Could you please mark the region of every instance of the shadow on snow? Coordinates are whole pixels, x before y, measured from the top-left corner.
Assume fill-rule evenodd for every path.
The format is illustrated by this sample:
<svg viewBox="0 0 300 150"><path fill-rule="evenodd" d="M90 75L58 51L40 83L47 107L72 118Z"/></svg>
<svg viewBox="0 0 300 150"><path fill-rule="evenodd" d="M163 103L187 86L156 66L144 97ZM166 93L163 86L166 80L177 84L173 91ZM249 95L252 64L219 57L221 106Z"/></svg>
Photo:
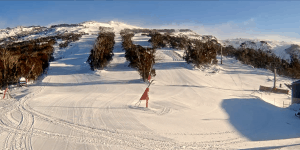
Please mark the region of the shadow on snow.
<svg viewBox="0 0 300 150"><path fill-rule="evenodd" d="M32 86L78 86L95 85L99 85L104 84L102 85L109 84L134 84L132 83L139 84L145 84L145 82L144 82L140 79L135 79L131 80L102 80L86 82L72 83L47 83L43 82L39 84L29 85Z"/></svg>
<svg viewBox="0 0 300 150"><path fill-rule="evenodd" d="M241 150L262 150L262 149L264 150L273 149L271 150L275 149L288 148L288 147L292 149L299 149L299 147L298 147L300 144L293 144L289 145L277 146L272 146L262 147L254 148L240 149ZM297 147L297 148L294 147L298 146Z"/></svg>
<svg viewBox="0 0 300 150"><path fill-rule="evenodd" d="M294 112L288 109L283 108L279 108L275 106L265 102L257 98L235 98L233 99L227 99L223 100L222 105L226 112L230 116L229 120L232 125L243 135L247 138L253 141L276 140L281 139L300 138L300 130L299 126L300 122L299 118L294 116Z"/></svg>
<svg viewBox="0 0 300 150"><path fill-rule="evenodd" d="M205 86L190 85L165 85L168 86L175 86L188 87L203 88L210 88L219 90L234 91L254 91L252 90L242 90L228 89L215 87Z"/></svg>

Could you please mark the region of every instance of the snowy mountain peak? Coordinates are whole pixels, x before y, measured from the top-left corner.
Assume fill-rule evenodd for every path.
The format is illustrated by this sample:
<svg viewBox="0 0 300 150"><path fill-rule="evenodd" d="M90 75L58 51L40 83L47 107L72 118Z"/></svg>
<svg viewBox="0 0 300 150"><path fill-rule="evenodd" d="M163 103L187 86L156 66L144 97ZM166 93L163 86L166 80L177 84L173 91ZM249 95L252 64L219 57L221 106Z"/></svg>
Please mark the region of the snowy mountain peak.
<svg viewBox="0 0 300 150"><path fill-rule="evenodd" d="M110 21L107 23L112 24L120 24L122 22Z"/></svg>

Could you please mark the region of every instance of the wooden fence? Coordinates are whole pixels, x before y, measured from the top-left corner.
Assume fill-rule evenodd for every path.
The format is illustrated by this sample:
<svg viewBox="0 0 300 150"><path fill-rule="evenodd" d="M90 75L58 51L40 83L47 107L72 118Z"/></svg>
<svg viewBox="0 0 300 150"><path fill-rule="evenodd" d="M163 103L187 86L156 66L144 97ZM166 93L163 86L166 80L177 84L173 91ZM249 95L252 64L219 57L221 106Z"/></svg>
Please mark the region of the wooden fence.
<svg viewBox="0 0 300 150"><path fill-rule="evenodd" d="M260 86L259 90L262 91L275 93L282 94L288 94L289 92L289 90L287 90L275 88L270 87Z"/></svg>

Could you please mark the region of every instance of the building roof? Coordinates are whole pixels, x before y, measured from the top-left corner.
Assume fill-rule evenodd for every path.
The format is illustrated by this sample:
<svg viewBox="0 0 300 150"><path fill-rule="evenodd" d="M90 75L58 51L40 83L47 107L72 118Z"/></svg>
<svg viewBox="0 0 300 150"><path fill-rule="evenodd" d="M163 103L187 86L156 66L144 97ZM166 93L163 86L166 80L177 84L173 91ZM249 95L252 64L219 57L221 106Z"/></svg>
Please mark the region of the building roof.
<svg viewBox="0 0 300 150"><path fill-rule="evenodd" d="M26 78L22 77L18 80L21 81L26 81Z"/></svg>
<svg viewBox="0 0 300 150"><path fill-rule="evenodd" d="M300 84L300 80L293 82L292 85L296 84Z"/></svg>

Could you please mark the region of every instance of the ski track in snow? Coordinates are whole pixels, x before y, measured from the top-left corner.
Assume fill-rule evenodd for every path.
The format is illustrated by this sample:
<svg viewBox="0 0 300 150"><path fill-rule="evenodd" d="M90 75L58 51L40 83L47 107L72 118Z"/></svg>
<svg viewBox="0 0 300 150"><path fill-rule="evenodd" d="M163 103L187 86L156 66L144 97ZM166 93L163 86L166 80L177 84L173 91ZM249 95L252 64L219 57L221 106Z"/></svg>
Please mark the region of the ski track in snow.
<svg viewBox="0 0 300 150"><path fill-rule="evenodd" d="M217 71L211 68L205 69L194 69L191 65L186 63L178 53L171 49L158 49L157 52L165 58L154 65L157 75L153 84L150 89L150 95L149 108L144 108L144 101L138 106L134 106L147 86L140 81L137 71L127 67L128 63L124 57L124 53L121 49L121 36L116 32L114 54L112 62L104 70L91 72L85 62L96 36L92 35L85 35L78 41L74 43L64 51L68 56L51 63L47 76L41 81L29 86L31 92L19 99L0 100L0 149L8 150L61 149L69 150L78 149L92 150L97 149L177 149L217 149L268 148L275 145L280 146L289 146L300 141L298 137L300 132L296 127L299 120L285 116L289 111L276 110L276 113L288 119L279 119L270 112L266 111L260 116L255 116L255 112L238 112L250 117L260 117L259 123L249 122L243 126L235 121L236 113L230 114L244 99L250 99L242 103L252 108L256 108L252 101L256 100L251 95L253 88L257 88L260 83L265 83L266 75L254 71L230 58L224 58L224 65L219 66ZM280 136L274 139L267 137L263 141L263 130L272 131L272 124L279 124L284 128L290 127L295 130L295 134ZM137 34L134 38L136 44L146 44L147 38ZM266 109L275 110L276 108L265 106L260 106ZM226 108L227 103L233 105L231 109Z"/></svg>

